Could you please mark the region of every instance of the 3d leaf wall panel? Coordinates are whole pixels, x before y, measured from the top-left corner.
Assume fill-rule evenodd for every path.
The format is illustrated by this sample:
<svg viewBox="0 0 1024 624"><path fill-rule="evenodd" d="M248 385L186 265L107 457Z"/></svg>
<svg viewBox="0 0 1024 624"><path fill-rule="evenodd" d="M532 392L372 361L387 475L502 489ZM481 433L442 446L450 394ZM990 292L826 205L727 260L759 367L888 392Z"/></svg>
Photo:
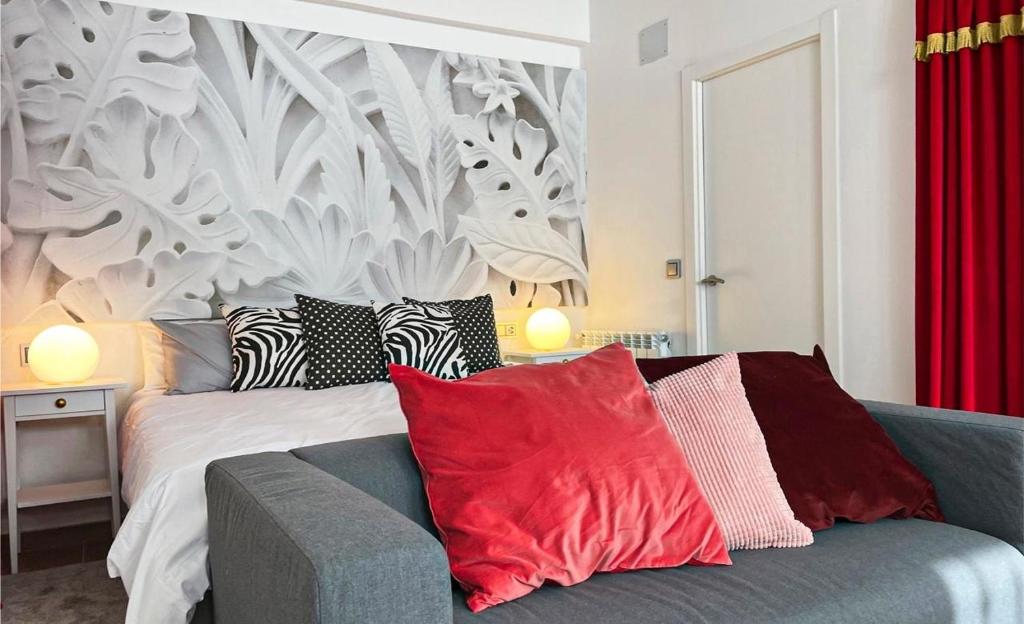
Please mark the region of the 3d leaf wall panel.
<svg viewBox="0 0 1024 624"><path fill-rule="evenodd" d="M50 322L68 317L87 321L210 316L217 302L291 306L296 292L350 303L399 298L444 299L491 293L499 307L582 305L587 302L586 201L586 91L583 71L442 52L92 0L9 0L2 13L3 163L2 275L4 323Z"/></svg>

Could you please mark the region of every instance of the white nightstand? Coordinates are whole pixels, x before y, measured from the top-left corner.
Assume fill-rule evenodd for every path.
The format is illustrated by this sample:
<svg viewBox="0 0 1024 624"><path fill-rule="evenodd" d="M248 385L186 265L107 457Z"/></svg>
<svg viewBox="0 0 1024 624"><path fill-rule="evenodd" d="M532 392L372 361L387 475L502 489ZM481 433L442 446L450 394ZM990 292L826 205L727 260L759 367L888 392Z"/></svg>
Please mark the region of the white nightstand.
<svg viewBox="0 0 1024 624"><path fill-rule="evenodd" d="M18 526L18 510L23 508L110 497L112 509L112 529L115 536L120 526L120 499L118 469L117 416L114 390L128 386L124 380L116 378L97 378L85 382L59 385L39 382L1 385L0 390L3 400L3 410L9 529L12 573L17 573L20 538ZM20 488L17 470L17 424L22 422L93 416L102 415L105 419L108 466L108 478L95 480Z"/></svg>
<svg viewBox="0 0 1024 624"><path fill-rule="evenodd" d="M591 353L594 349L587 347L567 347L554 351L523 350L515 351L503 351L503 355L506 362L523 364L565 363Z"/></svg>

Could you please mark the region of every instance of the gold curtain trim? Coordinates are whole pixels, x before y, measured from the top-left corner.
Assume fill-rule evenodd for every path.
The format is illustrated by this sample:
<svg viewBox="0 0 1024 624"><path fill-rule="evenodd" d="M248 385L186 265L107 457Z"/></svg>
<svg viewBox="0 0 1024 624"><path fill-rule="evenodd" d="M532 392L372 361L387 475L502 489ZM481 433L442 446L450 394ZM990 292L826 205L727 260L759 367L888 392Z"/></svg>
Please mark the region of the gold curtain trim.
<svg viewBox="0 0 1024 624"><path fill-rule="evenodd" d="M944 54L958 51L965 48L977 49L981 45L987 43L999 43L1006 37L1024 36L1024 6L1019 14L1010 14L1001 16L999 22L982 22L972 27L963 27L951 32L929 34L925 41L915 41L915 60L925 62L933 54Z"/></svg>

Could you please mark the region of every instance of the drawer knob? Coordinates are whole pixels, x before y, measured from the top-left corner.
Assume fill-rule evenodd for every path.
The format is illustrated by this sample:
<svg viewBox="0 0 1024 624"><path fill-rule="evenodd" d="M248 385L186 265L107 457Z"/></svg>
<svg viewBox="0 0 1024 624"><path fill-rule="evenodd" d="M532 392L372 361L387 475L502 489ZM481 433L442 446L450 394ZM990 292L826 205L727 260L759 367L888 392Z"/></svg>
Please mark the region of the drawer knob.
<svg viewBox="0 0 1024 624"><path fill-rule="evenodd" d="M57 398L54 404L56 408L61 409L65 408L67 404L67 402L65 398Z"/></svg>

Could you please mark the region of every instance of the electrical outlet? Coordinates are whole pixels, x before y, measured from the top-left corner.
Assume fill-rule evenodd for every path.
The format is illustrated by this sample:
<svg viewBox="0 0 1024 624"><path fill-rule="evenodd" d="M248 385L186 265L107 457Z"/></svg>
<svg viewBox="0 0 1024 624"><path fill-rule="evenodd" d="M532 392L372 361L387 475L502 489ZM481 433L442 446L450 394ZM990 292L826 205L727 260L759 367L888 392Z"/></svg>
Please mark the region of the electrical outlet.
<svg viewBox="0 0 1024 624"><path fill-rule="evenodd" d="M30 344L26 343L24 344L19 344L19 363L22 368L28 366L29 359L29 350Z"/></svg>
<svg viewBox="0 0 1024 624"><path fill-rule="evenodd" d="M508 323L496 323L497 337L502 338L514 337L518 336L518 328L517 323L513 322Z"/></svg>

